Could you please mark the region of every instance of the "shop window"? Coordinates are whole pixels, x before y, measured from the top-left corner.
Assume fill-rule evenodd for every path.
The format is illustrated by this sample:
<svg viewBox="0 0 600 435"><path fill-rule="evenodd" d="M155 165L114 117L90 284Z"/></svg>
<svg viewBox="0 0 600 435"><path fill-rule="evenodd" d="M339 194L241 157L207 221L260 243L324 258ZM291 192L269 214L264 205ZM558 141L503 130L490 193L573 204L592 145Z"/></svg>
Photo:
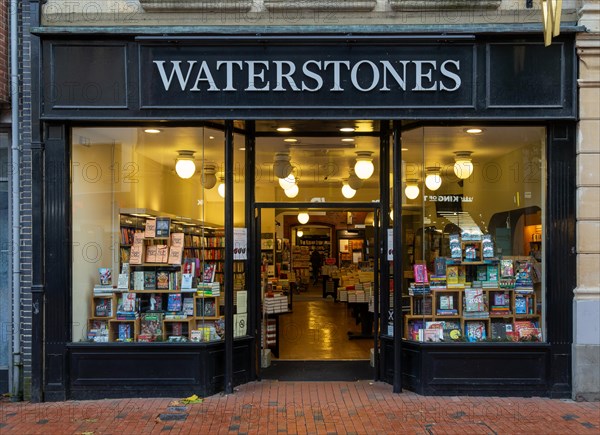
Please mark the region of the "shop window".
<svg viewBox="0 0 600 435"><path fill-rule="evenodd" d="M425 342L535 342L544 340L544 298L545 294L543 260L545 129L540 127L488 127L471 131L469 126L456 127L428 127L406 132L403 136L403 193L402 228L404 285L407 307L404 313L404 339Z"/></svg>
<svg viewBox="0 0 600 435"><path fill-rule="evenodd" d="M225 258L224 195L228 194L220 184L224 182L224 132L218 128L191 127L150 129L151 128L76 128L72 129L73 299L73 340L93 342L205 342L222 340L224 336L224 262ZM243 137L235 135L234 156L236 171L234 175L234 227L245 228L244 168ZM233 283L237 313L242 316L248 309L237 302L246 300L245 255L236 255L234 265ZM244 335L248 332L239 330L235 335ZM236 247L243 248L241 237Z"/></svg>

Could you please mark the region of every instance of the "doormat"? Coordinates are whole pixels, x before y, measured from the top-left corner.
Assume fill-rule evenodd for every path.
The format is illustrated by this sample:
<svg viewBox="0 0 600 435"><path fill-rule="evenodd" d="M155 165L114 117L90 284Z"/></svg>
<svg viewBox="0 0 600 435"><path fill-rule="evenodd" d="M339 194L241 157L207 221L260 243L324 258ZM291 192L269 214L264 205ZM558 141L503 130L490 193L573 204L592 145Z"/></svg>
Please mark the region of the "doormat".
<svg viewBox="0 0 600 435"><path fill-rule="evenodd" d="M285 381L347 381L370 380L374 379L374 368L370 366L370 360L322 360L318 361L312 360L301 361L293 360L273 360L268 368L261 369L261 378L266 379Z"/></svg>

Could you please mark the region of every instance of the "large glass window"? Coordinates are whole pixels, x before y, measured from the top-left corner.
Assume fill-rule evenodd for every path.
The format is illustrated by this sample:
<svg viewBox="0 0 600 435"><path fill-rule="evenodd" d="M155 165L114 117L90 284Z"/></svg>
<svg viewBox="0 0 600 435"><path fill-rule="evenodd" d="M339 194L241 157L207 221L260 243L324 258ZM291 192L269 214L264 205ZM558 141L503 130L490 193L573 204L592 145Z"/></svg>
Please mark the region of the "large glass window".
<svg viewBox="0 0 600 435"><path fill-rule="evenodd" d="M483 127L462 126L417 128L403 133L403 247L402 256L404 286L410 307L404 316L404 338L423 342L544 341L544 302L543 245L545 129L540 127Z"/></svg>
<svg viewBox="0 0 600 435"><path fill-rule="evenodd" d="M225 256L224 197L229 193L224 190L224 132L217 128L76 128L72 130L73 256L73 340L96 342L198 342L222 340L224 331L223 310L224 260ZM235 165L234 182L234 227L245 227L244 200L244 137L235 135L234 140ZM237 294L246 290L244 255L238 255L234 267L234 289ZM238 314L245 311L238 306ZM245 296L235 300L246 301Z"/></svg>

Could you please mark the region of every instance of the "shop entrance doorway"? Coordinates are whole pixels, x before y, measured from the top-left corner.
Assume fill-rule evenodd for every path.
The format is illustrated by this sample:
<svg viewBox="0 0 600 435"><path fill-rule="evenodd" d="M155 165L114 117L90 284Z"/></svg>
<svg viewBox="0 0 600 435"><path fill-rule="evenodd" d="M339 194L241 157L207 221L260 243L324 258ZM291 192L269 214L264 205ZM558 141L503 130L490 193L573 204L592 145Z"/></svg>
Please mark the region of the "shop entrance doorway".
<svg viewBox="0 0 600 435"><path fill-rule="evenodd" d="M377 338L378 308L376 303L380 290L379 255L375 247L380 245L379 228L373 224L373 216L379 214L379 208L370 203L367 209L364 204L305 204L300 206L295 204L281 204L276 208L258 205L256 228L261 229L260 238L255 245L259 266L257 271L259 299L260 336L258 353L261 357L261 377L282 380L353 380L374 378L374 349L378 348ZM303 224L298 219L299 213L308 213L309 221Z"/></svg>

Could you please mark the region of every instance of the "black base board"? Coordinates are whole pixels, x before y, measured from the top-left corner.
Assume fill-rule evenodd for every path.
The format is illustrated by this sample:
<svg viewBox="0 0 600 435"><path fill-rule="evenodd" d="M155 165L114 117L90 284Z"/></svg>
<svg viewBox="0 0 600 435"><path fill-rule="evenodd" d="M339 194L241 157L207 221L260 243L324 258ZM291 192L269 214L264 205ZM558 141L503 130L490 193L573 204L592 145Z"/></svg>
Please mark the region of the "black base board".
<svg viewBox="0 0 600 435"><path fill-rule="evenodd" d="M268 368L261 369L261 378L283 381L343 381L374 380L374 370L370 365L370 360L278 360L274 360Z"/></svg>

